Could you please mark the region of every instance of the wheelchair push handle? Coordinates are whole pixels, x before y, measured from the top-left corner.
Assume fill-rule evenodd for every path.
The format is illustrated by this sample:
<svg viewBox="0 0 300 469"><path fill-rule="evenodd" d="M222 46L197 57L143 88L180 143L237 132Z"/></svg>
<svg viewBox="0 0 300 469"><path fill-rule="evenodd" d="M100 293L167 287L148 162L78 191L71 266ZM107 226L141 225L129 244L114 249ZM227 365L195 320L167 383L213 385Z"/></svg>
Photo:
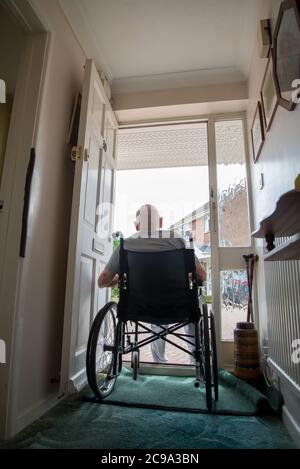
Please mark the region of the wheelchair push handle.
<svg viewBox="0 0 300 469"><path fill-rule="evenodd" d="M191 232L190 230L185 232L185 239L188 240L191 249L194 249L194 243L192 231Z"/></svg>
<svg viewBox="0 0 300 469"><path fill-rule="evenodd" d="M117 231L112 233L112 237L113 239L124 238L124 236L122 232L121 231Z"/></svg>

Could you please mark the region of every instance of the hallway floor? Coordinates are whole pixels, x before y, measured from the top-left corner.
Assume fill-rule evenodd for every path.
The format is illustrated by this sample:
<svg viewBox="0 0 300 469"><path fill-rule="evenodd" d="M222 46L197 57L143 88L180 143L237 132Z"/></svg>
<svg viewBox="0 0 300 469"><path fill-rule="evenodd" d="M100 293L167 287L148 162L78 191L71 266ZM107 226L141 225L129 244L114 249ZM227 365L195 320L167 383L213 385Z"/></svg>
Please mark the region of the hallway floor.
<svg viewBox="0 0 300 469"><path fill-rule="evenodd" d="M80 393L62 401L53 409L14 438L2 446L6 448L83 448L106 449L128 448L135 449L168 448L185 449L220 448L272 449L277 448L293 449L295 446L279 418L272 415L250 416L212 415L188 412L181 412L120 406L111 404L101 404L93 402L84 402ZM128 396L128 389L123 389Z"/></svg>
<svg viewBox="0 0 300 469"><path fill-rule="evenodd" d="M101 449L132 448L137 449L164 448L189 449L216 448L233 448L266 449L281 448L289 449L296 448L279 419L274 417L234 417L174 412L122 407L87 403L66 401L55 409L29 427L4 446L8 448L88 448Z"/></svg>

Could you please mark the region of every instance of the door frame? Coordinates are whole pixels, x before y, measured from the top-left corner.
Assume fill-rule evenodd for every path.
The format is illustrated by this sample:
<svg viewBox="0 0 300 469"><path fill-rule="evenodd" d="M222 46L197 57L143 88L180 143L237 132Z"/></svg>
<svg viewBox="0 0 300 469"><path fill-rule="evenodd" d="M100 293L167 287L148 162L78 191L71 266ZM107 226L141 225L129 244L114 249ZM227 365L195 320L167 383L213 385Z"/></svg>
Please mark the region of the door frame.
<svg viewBox="0 0 300 469"><path fill-rule="evenodd" d="M220 267L219 250L218 217L217 206L212 205L217 202L215 196L217 193L217 176L215 123L220 121L241 120L243 125L247 186L247 198L249 210L249 226L250 232L254 230L253 223L253 207L251 195L252 186L250 166L247 123L247 118L246 111L240 112L214 114L199 116L189 116L182 118L143 121L139 121L131 123L127 122L123 124L119 125L119 129L124 129L171 125L175 125L206 122L207 126L208 150L209 176L209 200L211 219L212 224L211 231L211 239L212 255L211 259L212 279L212 293L213 309L215 313L218 355L221 356L221 349L224 354L224 348L221 344L225 343L225 351L224 358L221 362L221 367L231 371L234 365L228 361L231 355L233 357L233 342L221 340L221 309L220 286ZM163 365L162 372L169 370L166 374L186 375L188 371L180 365ZM254 317L259 330L258 317L256 313L256 289L253 287L253 295ZM145 364L147 371L157 373L161 366L158 364ZM253 242L251 239L251 245L248 249L253 249Z"/></svg>
<svg viewBox="0 0 300 469"><path fill-rule="evenodd" d="M222 330L221 305L220 286L220 279L221 263L219 249L219 233L218 218L217 195L218 191L217 174L217 163L216 140L215 124L218 122L227 121L241 120L243 125L243 130L245 158L247 185L247 199L248 205L249 227L250 234L253 230L253 208L251 194L251 177L249 155L248 139L246 113L235 113L233 114L221 114L208 118L209 171L210 185L210 209L212 224L211 234L212 256L212 293L213 309L215 313L218 356L222 358L218 360L221 367L229 371L233 371L233 364L232 359L234 351L234 342L230 340L225 340L221 338ZM250 238L250 245L245 247L229 248L240 252L253 249L253 242ZM255 296L257 291L253 288L253 304L256 304ZM232 267L228 266L228 268L243 268L242 261L239 267ZM255 320L258 320L258 315L256 315L254 309Z"/></svg>
<svg viewBox="0 0 300 469"><path fill-rule="evenodd" d="M29 0L16 0L12 2L4 0L4 4L24 29L26 36L19 69L6 149L0 191L0 199L4 201L4 207L0 214L0 263L2 267L0 274L0 307L1 311L0 322L1 337L6 343L6 364L0 366L0 384L1 388L0 415L0 439L8 438L17 432L26 422L18 422L16 395L19 384L18 379L18 357L22 350L22 318L19 296L21 288L24 260L19 255L26 174L31 150L36 147L39 116L47 66L50 43L50 34L33 8Z"/></svg>

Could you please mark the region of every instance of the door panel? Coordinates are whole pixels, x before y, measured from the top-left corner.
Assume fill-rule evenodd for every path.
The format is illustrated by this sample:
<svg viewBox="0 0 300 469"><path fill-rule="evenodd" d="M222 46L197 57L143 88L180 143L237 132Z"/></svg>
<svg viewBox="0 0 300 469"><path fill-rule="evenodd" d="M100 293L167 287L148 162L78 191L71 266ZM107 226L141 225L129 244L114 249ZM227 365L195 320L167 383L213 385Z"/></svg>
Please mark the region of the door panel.
<svg viewBox="0 0 300 469"><path fill-rule="evenodd" d="M93 292L93 280L94 260L82 255L80 269L79 296L79 308L78 312L79 314L77 326L77 338L76 349L75 353L77 354L86 346L89 330L90 317L92 316Z"/></svg>
<svg viewBox="0 0 300 469"><path fill-rule="evenodd" d="M104 248L104 253L101 260L106 262L110 259L106 256L107 251L107 244L112 245L112 241L111 234L113 218L113 207L112 205L114 194L115 169L114 160L109 154L103 152L102 156L101 165L100 201L97 214L97 226L96 230L99 237L101 237Z"/></svg>
<svg viewBox="0 0 300 469"><path fill-rule="evenodd" d="M107 290L99 290L97 283L98 276L112 254L111 224L113 193L113 177L115 166L115 155L107 156L104 150L104 133L108 119L115 133L117 128L117 123L104 91L94 63L88 59L85 68L85 76L82 99L78 141L78 145L81 150L81 156L76 162L73 195L66 293L61 386L63 392L81 388L86 383L85 362L86 347L90 328L93 320L98 311L105 303L108 297ZM109 215L106 230L98 228L99 213L105 213L105 206L109 206Z"/></svg>
<svg viewBox="0 0 300 469"><path fill-rule="evenodd" d="M117 130L116 130L112 120L111 115L107 114L105 121L104 132L104 136L106 143L107 148L106 150L110 157L115 158L116 154L115 150Z"/></svg>
<svg viewBox="0 0 300 469"><path fill-rule="evenodd" d="M94 317L103 305L104 304L108 301L110 292L106 289L100 289L96 287L96 302L97 306L94 312ZM100 274L103 270L106 264L105 262L99 261L97 265L97 276L99 277Z"/></svg>
<svg viewBox="0 0 300 469"><path fill-rule="evenodd" d="M98 172L99 168L99 145L96 141L91 138L89 148L89 155L87 165L87 179L86 188L85 207L84 218L89 224L93 229L95 225L95 217L97 201Z"/></svg>

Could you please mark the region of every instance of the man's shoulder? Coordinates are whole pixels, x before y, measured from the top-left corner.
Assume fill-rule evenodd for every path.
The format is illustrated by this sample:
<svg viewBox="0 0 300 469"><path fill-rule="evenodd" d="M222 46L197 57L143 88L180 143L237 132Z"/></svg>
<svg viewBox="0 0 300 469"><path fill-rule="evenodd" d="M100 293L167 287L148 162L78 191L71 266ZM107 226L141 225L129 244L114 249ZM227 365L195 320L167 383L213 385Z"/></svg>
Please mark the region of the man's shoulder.
<svg viewBox="0 0 300 469"><path fill-rule="evenodd" d="M167 238L174 239L179 239L183 241L183 239L181 235L178 231L174 230L161 230L162 236L163 237L169 239Z"/></svg>
<svg viewBox="0 0 300 469"><path fill-rule="evenodd" d="M161 230L158 232L153 232L150 236L146 235L142 235L136 234L130 237L125 240L125 248L134 250L137 249L153 251L159 250L170 249L182 249L186 247L185 242L179 234L173 231L169 230Z"/></svg>

